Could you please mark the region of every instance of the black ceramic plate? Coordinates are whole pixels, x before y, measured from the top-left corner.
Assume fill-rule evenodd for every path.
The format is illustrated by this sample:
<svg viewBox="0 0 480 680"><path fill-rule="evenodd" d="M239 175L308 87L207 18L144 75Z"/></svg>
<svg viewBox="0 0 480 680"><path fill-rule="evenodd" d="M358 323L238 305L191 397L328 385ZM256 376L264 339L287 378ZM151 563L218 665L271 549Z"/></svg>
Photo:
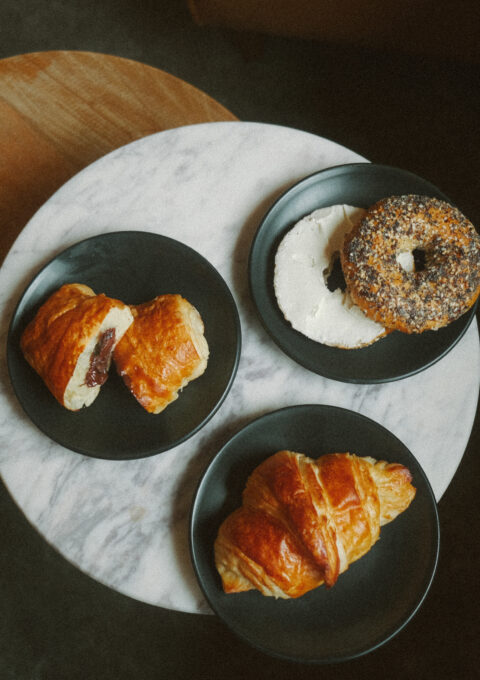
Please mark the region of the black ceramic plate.
<svg viewBox="0 0 480 680"><path fill-rule="evenodd" d="M435 499L427 478L415 458L401 442L382 426L354 412L330 406L306 405L292 407L273 412L252 422L234 436L220 451L210 464L200 482L192 509L190 535L192 559L200 585L211 607L230 629L252 645L269 654L302 662L333 662L353 658L371 651L386 642L404 627L421 605L431 584L437 564L439 545L439 525ZM417 492L411 506L392 522L382 527L380 539L369 552L342 574L333 588L320 587L295 600L281 600L263 596L257 591L225 595L214 564L213 547L218 528L225 517L241 504L241 495L248 476L261 461L281 449L297 450L314 458L326 453L350 451L362 456L368 455L404 464L410 469Z"/></svg>
<svg viewBox="0 0 480 680"><path fill-rule="evenodd" d="M335 166L307 177L286 191L274 204L263 218L252 244L249 263L249 277L252 296L263 324L274 340L286 354L306 368L328 378L350 383L382 383L413 375L438 361L458 342L467 329L475 313L473 309L448 326L437 331L427 331L418 336L394 332L367 347L354 350L344 350L323 345L311 340L294 329L285 319L276 301L273 284L275 254L281 240L285 234L297 221L317 208L343 203L366 208L378 200L387 196L414 193L435 197L451 202L440 190L425 180L411 173L393 167L363 163Z"/></svg>
<svg viewBox="0 0 480 680"><path fill-rule="evenodd" d="M239 318L234 300L223 279L210 263L194 250L173 239L152 233L124 231L100 235L83 241L65 250L46 265L28 286L16 308L10 326L7 347L8 368L13 386L21 405L34 423L53 440L70 449L93 457L122 460L138 458L159 453L177 445L199 430L218 409L233 382L239 360L241 339ZM191 382L173 403L158 415L147 413L136 401L112 367L109 378L92 405L74 413L63 408L48 391L43 382L26 362L19 348L21 333L40 305L61 285L69 282L85 283L98 293L102 292L130 304L147 301L162 293L179 293L195 306L203 318L210 356L206 371L201 377Z"/></svg>

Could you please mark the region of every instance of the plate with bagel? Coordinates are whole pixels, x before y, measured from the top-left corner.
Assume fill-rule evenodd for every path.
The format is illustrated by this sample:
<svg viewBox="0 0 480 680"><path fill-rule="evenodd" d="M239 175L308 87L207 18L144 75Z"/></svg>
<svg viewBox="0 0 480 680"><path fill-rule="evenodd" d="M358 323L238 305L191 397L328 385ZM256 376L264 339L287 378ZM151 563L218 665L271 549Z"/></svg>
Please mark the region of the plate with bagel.
<svg viewBox="0 0 480 680"><path fill-rule="evenodd" d="M54 441L76 452L93 457L114 460L141 458L163 452L185 441L205 425L221 405L235 378L241 347L240 321L233 296L220 274L204 257L184 243L159 234L139 231L118 231L97 235L74 244L50 260L35 276L21 296L11 319L7 342L7 360L10 379L20 404L35 425Z"/></svg>
<svg viewBox="0 0 480 680"><path fill-rule="evenodd" d="M249 281L251 294L263 327L285 353L304 367L327 378L353 383L383 383L411 376L434 364L453 348L466 331L474 316L480 288L480 237L476 229L444 193L430 182L410 172L390 166L365 163L354 163L329 168L302 179L279 197L264 216L252 241L249 259Z"/></svg>
<svg viewBox="0 0 480 680"><path fill-rule="evenodd" d="M275 410L253 420L230 438L211 461L200 480L191 510L190 541L192 560L200 586L210 607L235 634L268 654L295 661L311 663L331 663L362 656L384 644L405 627L420 607L434 578L438 557L440 531L435 499L430 484L417 460L400 440L378 423L354 411L327 405L307 404Z"/></svg>

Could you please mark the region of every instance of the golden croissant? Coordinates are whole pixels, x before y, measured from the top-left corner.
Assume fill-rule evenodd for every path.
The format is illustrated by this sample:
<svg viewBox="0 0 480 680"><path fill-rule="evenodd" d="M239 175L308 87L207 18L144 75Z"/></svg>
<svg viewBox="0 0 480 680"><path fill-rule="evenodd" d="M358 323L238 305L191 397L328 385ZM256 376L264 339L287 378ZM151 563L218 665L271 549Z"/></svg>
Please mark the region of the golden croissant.
<svg viewBox="0 0 480 680"><path fill-rule="evenodd" d="M350 564L365 554L379 538L381 526L391 521L409 506L415 495L411 474L403 465L345 453L331 453L314 460L302 454L284 450L269 457L256 468L248 479L243 495L243 504L224 520L220 527L215 543L215 562L226 594L257 589L264 595L280 598L296 598L324 583L330 588Z"/></svg>

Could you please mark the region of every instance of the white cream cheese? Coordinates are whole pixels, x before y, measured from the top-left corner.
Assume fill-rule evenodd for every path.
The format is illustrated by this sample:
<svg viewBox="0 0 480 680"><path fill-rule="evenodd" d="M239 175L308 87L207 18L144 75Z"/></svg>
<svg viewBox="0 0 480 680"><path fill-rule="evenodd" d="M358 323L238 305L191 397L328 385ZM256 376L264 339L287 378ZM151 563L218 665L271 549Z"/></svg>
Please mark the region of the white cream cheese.
<svg viewBox="0 0 480 680"><path fill-rule="evenodd" d="M274 289L278 304L284 316L295 329L311 339L326 345L352 349L371 344L385 333L385 329L379 324L371 320L352 302L348 291L343 292L338 288L332 292L327 286L327 281L334 259L341 250L345 234L349 232L357 220L361 219L365 213L363 209L345 205L335 205L330 207L318 209L298 222L282 239L275 256Z"/></svg>
<svg viewBox="0 0 480 680"><path fill-rule="evenodd" d="M404 271L410 273L415 271L415 266L413 253L410 251L402 251L397 254L396 259L397 262Z"/></svg>

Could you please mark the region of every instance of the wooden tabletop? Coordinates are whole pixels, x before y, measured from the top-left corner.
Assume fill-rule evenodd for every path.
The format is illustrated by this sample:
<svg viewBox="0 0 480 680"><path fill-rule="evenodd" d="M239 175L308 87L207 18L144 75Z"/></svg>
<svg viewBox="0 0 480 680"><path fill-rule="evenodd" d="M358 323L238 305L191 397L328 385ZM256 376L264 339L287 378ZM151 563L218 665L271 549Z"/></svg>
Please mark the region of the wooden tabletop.
<svg viewBox="0 0 480 680"><path fill-rule="evenodd" d="M0 263L5 256L18 234L38 208L63 184L78 171L115 148L152 133L179 126L206 122L233 121L238 119L218 102L191 85L163 71L135 61L108 55L87 52L52 51L15 56L0 61Z"/></svg>

